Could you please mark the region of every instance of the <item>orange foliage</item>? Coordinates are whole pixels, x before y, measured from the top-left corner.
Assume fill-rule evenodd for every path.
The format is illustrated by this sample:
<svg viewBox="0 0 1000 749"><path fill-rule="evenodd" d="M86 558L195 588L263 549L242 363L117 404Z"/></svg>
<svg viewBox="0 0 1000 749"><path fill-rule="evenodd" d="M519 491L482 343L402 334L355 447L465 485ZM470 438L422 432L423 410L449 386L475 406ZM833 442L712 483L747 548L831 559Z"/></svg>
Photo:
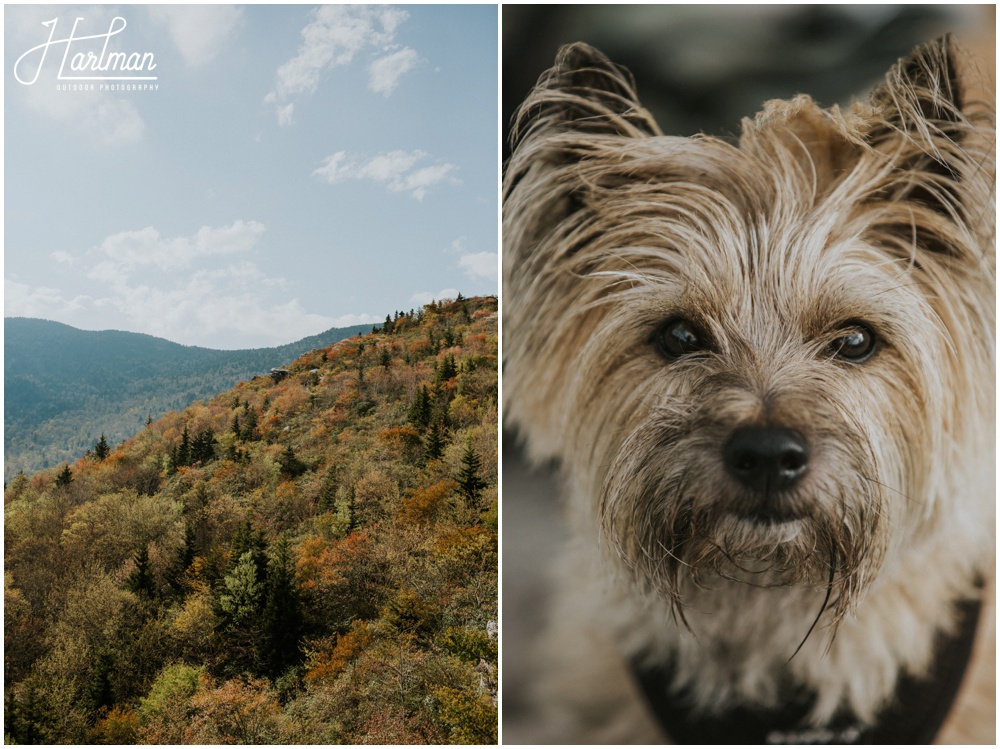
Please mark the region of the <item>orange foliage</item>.
<svg viewBox="0 0 1000 749"><path fill-rule="evenodd" d="M416 490L403 498L397 516L399 520L405 523L423 523L433 520L444 502L458 488L458 484L449 478L426 488Z"/></svg>
<svg viewBox="0 0 1000 749"><path fill-rule="evenodd" d="M196 714L184 734L184 743L215 744L231 743L252 744L273 743L277 736L277 722L282 710L276 696L271 692L267 681L251 678L245 680L235 679L218 686L210 676L201 675L198 690L190 703Z"/></svg>
<svg viewBox="0 0 1000 749"><path fill-rule="evenodd" d="M406 444L414 440L418 441L421 439L418 431L408 424L403 426L393 427L381 431L378 436L379 439L389 443Z"/></svg>
<svg viewBox="0 0 1000 749"><path fill-rule="evenodd" d="M343 581L342 570L369 552L370 538L363 531L355 531L342 540L329 540L322 538L308 538L295 548L296 564L296 575L299 581L301 590L306 594L338 585Z"/></svg>
<svg viewBox="0 0 1000 749"><path fill-rule="evenodd" d="M137 714L125 707L115 706L106 712L102 708L99 718L91 730L94 743L120 745L135 743L140 727L140 720Z"/></svg>
<svg viewBox="0 0 1000 749"><path fill-rule="evenodd" d="M296 382L288 382L281 385L277 396L272 393L271 406L274 411L287 416L297 414L305 408L309 401L309 392Z"/></svg>
<svg viewBox="0 0 1000 749"><path fill-rule="evenodd" d="M308 682L335 677L371 643L373 636L366 622L356 622L350 631L337 637L335 646L328 652L317 653L313 658L309 669L303 678Z"/></svg>

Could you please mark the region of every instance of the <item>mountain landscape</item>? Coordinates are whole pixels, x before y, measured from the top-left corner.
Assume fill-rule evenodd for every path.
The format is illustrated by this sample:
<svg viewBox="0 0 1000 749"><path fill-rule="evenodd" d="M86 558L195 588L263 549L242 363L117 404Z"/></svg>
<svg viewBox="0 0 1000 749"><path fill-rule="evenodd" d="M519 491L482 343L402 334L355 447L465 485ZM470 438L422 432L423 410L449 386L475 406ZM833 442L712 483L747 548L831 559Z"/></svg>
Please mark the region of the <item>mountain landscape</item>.
<svg viewBox="0 0 1000 749"><path fill-rule="evenodd" d="M146 421L224 391L238 383L295 359L298 355L371 330L370 324L335 329L279 347L231 351L185 346L147 335L118 331L83 331L64 324L40 319L11 317L4 319L4 474L7 481L19 471L35 471L80 457L102 436L112 445L141 430Z"/></svg>
<svg viewBox="0 0 1000 749"><path fill-rule="evenodd" d="M97 436L84 455L37 472L20 471L5 484L4 743L311 744L497 743L498 467L498 359L497 298L459 299L392 316L372 333L313 348L292 359L258 360L264 373L150 422L119 444ZM132 359L108 355L104 369L75 373L98 393L117 387L132 397L128 378L108 384L118 366L135 371ZM149 380L167 379L152 366L152 346L163 361L180 355L176 348L155 341L138 341ZM48 351L63 367L74 367L70 351ZM183 393L201 392L192 374ZM44 368L37 358L19 366Z"/></svg>

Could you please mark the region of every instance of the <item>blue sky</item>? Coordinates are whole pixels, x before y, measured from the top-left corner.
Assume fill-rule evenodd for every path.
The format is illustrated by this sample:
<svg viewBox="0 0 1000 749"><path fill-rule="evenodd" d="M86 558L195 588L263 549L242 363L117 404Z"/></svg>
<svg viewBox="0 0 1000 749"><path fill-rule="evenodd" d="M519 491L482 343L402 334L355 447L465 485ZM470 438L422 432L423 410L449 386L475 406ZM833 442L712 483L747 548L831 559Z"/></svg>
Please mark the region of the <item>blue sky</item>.
<svg viewBox="0 0 1000 749"><path fill-rule="evenodd" d="M190 345L240 349L285 343L336 326L384 320L386 314L449 296L497 294L498 104L497 6L7 6L5 13L5 316L43 317L86 329L116 329L147 333ZM61 81L58 75L108 77L115 72L79 70L89 50L99 59L106 41L107 52L152 53L156 69L123 72L157 78L149 82ZM73 42L64 66L65 42L28 50L68 38L78 17L74 38L91 35L98 38ZM113 85L132 85L132 91L100 90Z"/></svg>

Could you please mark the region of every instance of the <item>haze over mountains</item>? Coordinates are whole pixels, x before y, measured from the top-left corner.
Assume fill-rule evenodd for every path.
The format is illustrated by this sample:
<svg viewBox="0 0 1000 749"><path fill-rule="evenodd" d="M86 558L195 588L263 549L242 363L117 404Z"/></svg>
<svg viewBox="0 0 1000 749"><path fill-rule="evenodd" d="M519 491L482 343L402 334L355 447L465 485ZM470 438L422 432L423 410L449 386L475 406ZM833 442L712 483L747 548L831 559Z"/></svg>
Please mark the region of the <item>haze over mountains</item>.
<svg viewBox="0 0 1000 749"><path fill-rule="evenodd" d="M139 431L148 420L227 390L238 382L287 364L303 353L371 330L371 324L332 329L279 347L238 350L219 350L181 345L148 335L118 331L83 331L64 324L41 319L14 317L4 318L4 480L9 480L20 471L31 472L81 457L103 434L112 445Z"/></svg>

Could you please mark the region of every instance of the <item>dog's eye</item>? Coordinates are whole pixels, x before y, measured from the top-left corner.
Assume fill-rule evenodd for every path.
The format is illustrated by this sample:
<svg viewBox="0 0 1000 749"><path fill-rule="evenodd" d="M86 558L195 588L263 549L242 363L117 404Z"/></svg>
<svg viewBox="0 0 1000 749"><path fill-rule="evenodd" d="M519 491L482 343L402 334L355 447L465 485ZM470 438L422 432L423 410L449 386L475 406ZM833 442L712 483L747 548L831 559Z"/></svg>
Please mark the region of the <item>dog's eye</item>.
<svg viewBox="0 0 1000 749"><path fill-rule="evenodd" d="M656 343L660 351L667 359L672 360L703 350L707 347L707 339L692 322L681 318L673 318L659 328L656 335Z"/></svg>
<svg viewBox="0 0 1000 749"><path fill-rule="evenodd" d="M874 353L878 344L878 337L868 326L858 322L851 322L852 329L831 341L830 349L834 356L846 361L854 363L860 363L869 359Z"/></svg>

